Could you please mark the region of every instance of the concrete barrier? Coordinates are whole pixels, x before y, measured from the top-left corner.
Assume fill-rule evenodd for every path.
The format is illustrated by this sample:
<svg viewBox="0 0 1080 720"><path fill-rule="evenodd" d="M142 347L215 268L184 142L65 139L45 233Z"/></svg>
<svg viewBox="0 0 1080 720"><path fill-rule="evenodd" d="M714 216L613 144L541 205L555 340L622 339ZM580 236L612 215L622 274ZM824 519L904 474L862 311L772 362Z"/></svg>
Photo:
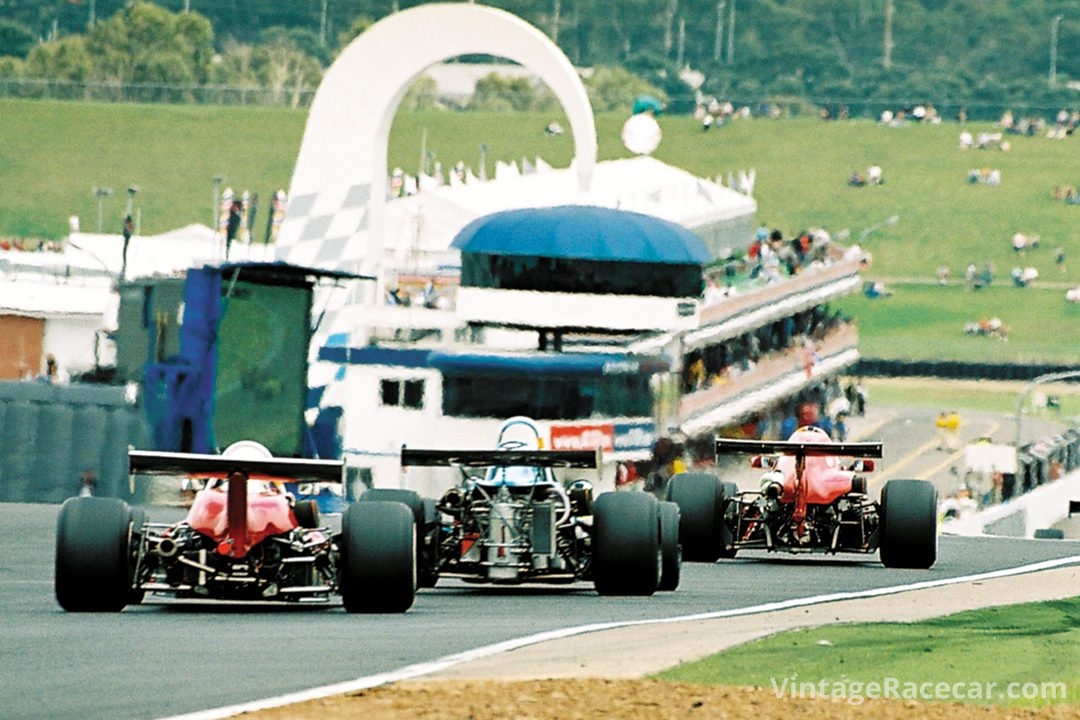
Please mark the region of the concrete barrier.
<svg viewBox="0 0 1080 720"><path fill-rule="evenodd" d="M1073 471L1056 480L1043 484L1031 491L999 505L992 506L971 515L942 525L942 533L960 535L1001 535L1015 537L1034 538L1036 530L1052 527L1068 516L1070 501L1080 499L1080 471Z"/></svg>

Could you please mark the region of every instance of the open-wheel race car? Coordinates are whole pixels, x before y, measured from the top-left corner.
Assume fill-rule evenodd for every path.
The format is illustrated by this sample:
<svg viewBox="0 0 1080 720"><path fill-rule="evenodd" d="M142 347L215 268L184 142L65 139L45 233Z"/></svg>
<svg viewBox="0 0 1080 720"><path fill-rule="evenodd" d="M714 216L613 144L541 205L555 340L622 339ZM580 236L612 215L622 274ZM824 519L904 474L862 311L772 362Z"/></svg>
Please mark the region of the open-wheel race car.
<svg viewBox="0 0 1080 720"><path fill-rule="evenodd" d="M937 490L931 483L922 480L900 479L886 481L878 502L869 498L865 473L874 470L874 459L882 456L881 442L833 442L826 432L810 425L799 429L786 441L716 439L716 455L736 453L752 454L751 466L763 470L758 490L740 491L734 482L724 482L711 473L693 472L674 475L669 482L666 496L681 507L681 541L685 560L709 562L732 557L741 549L822 553L880 553L881 563L890 568L929 568L935 563L937 550Z"/></svg>
<svg viewBox="0 0 1080 720"><path fill-rule="evenodd" d="M597 451L543 451L537 427L529 418L514 417L502 424L497 449L452 451L402 448L401 466L458 467L463 478L436 500L421 498L415 491L399 489L373 489L361 495L360 504L369 499L404 502L412 507L417 520L420 587L433 587L441 577L459 578L469 582L497 584L593 582L598 594L646 596L676 589L680 581L681 557L678 539L679 507L645 492L604 492L593 497L593 485L587 480L575 480L565 487L555 476L553 468L598 468L600 463Z"/></svg>
<svg viewBox="0 0 1080 720"><path fill-rule="evenodd" d="M134 474L196 478L204 487L197 492L184 520L174 524L147 522L144 511L116 498L79 497L66 500L58 516L55 565L55 596L61 607L69 611L114 612L143 601L148 592L180 598L247 601L326 602L338 594L347 612L403 612L413 605L416 583L415 529L412 512L400 503L352 503L342 515L340 533L322 524L315 500L297 501L283 489L286 481L343 482L342 461L277 458L258 442L242 441L229 446L222 455L129 451L129 469Z"/></svg>

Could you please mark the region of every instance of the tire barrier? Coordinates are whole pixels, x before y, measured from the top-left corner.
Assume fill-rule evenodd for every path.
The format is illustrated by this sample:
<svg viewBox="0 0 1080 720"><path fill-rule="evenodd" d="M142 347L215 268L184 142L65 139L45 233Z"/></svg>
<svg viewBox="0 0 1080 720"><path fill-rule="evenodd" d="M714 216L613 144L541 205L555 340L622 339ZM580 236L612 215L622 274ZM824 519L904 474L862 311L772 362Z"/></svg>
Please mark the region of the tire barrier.
<svg viewBox="0 0 1080 720"><path fill-rule="evenodd" d="M123 386L55 385L32 382L0 382L0 426L6 430L0 434L0 502L57 503L80 493L82 479L88 472L93 479L93 495L130 499L127 478L127 446L145 447L149 436L141 406L129 401Z"/></svg>
<svg viewBox="0 0 1080 720"><path fill-rule="evenodd" d="M1059 435L1032 442L1019 448L1016 479L1014 495L1024 494L1042 485L1059 479L1080 466L1080 430L1070 429Z"/></svg>
<svg viewBox="0 0 1080 720"><path fill-rule="evenodd" d="M955 361L901 360L878 358L861 358L851 373L867 377L930 377L948 379L988 380L1007 381L1030 381L1042 375L1071 371L1077 369L1076 365L1035 364L969 363Z"/></svg>

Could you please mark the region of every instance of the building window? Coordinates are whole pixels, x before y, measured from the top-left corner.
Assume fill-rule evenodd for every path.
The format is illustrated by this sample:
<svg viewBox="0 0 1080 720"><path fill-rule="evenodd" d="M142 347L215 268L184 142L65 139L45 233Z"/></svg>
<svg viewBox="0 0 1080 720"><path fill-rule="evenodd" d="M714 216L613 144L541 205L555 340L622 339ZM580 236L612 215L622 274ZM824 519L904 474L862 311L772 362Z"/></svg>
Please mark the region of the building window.
<svg viewBox="0 0 1080 720"><path fill-rule="evenodd" d="M424 380L382 380L380 384L380 391L381 401L384 406L397 406L412 409L422 409L424 396Z"/></svg>
<svg viewBox="0 0 1080 720"><path fill-rule="evenodd" d="M405 407L415 409L422 409L423 405L424 391L424 380L406 380L403 384L401 400L401 404Z"/></svg>

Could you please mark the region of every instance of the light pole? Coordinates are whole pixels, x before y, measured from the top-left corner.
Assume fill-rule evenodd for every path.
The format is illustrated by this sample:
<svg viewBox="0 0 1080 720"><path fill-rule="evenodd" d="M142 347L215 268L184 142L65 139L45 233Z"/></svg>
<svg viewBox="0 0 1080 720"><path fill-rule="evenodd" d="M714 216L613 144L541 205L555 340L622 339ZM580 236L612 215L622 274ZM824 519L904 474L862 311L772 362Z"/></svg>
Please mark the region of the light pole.
<svg viewBox="0 0 1080 720"><path fill-rule="evenodd" d="M1048 79L1051 86L1056 85L1057 63L1058 29L1063 16L1059 14L1053 18L1051 22L1050 45L1050 60L1049 75Z"/></svg>
<svg viewBox="0 0 1080 720"><path fill-rule="evenodd" d="M127 194L126 210L124 214L129 215L133 212L133 201L134 197L139 191L139 186L135 185L129 185L126 190Z"/></svg>
<svg viewBox="0 0 1080 720"><path fill-rule="evenodd" d="M135 195L139 192L140 188L136 185L129 185L126 190L127 194L125 217L133 217L133 203Z"/></svg>
<svg viewBox="0 0 1080 720"><path fill-rule="evenodd" d="M99 235L102 231L103 227L103 204L104 198L112 195L113 191L111 187L93 186L92 191L93 195L97 197L98 201L98 214L96 230Z"/></svg>

